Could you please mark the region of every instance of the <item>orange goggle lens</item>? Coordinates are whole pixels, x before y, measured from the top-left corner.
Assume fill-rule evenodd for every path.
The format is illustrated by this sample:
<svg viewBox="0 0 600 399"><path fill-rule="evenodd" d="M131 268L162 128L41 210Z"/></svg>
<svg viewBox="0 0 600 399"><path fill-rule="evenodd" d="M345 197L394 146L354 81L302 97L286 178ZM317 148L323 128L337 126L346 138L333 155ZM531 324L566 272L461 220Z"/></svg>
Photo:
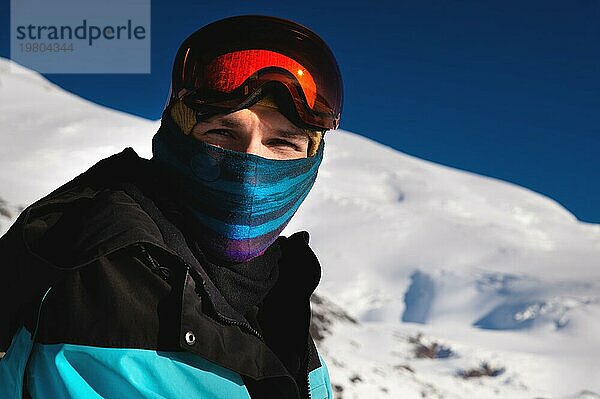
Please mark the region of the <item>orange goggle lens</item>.
<svg viewBox="0 0 600 399"><path fill-rule="evenodd" d="M239 87L249 78L264 68L275 67L281 68L287 71L296 78L304 94L308 106L313 110L317 94L316 83L308 69L289 57L269 50L242 50L222 55L215 58L206 68L206 81L209 82L208 88L222 92L230 93Z"/></svg>

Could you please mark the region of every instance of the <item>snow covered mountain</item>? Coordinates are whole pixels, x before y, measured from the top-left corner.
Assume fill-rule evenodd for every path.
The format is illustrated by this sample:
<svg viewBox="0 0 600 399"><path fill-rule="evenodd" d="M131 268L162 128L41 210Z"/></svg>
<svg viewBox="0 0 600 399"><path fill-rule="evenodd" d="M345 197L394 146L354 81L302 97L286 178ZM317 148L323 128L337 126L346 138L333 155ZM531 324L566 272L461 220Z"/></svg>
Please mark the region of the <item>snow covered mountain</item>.
<svg viewBox="0 0 600 399"><path fill-rule="evenodd" d="M581 223L555 201L519 186L414 158L352 133L340 130L326 134L326 155L315 187L284 233L308 229L312 245L323 266L323 278L314 302L313 332L330 367L333 382L338 398L600 398L600 225ZM39 75L5 59L0 59L0 235L7 229L23 207L82 172L99 160L131 145L142 157L151 157L150 140L160 124L102 107L62 90Z"/></svg>

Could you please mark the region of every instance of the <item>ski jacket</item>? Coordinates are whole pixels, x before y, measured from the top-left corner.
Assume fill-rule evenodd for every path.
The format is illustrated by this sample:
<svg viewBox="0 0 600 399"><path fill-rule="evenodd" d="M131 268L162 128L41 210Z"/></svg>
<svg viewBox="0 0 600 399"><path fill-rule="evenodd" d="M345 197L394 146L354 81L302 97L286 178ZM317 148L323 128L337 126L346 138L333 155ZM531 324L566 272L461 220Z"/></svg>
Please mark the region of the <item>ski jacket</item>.
<svg viewBox="0 0 600 399"><path fill-rule="evenodd" d="M317 258L308 245L308 233L302 232L276 240L281 251L278 280L254 313L254 317L242 316L228 303L211 280L180 229L169 215L177 210L169 207L166 182L160 182L152 161L141 158L129 147L121 152L101 161L82 174L26 208L0 241L0 351L7 351L0 361L0 398L261 398L320 399L333 398L327 368L310 335L310 297L319 282L321 270Z"/></svg>

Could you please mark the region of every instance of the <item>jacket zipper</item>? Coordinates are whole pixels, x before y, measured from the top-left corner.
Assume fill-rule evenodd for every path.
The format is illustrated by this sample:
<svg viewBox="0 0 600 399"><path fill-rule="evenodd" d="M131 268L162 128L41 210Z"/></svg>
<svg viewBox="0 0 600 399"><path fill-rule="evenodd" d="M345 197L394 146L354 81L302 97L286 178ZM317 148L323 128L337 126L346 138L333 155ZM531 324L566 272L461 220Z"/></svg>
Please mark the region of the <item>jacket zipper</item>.
<svg viewBox="0 0 600 399"><path fill-rule="evenodd" d="M147 264L150 269L156 274L160 276L163 280L167 281L169 277L170 272L168 268L161 266L150 254L143 244L136 244L135 245L140 251L140 252L148 262Z"/></svg>
<svg viewBox="0 0 600 399"><path fill-rule="evenodd" d="M261 333L252 327L249 323L236 320L230 318L220 313L216 310L214 306L211 307L215 316L222 322L229 325L233 325L242 328L264 342L264 338ZM191 273L193 269L187 263L180 259L180 261L185 267L188 273ZM203 278L198 273L194 271L194 273L200 280L204 288L205 282Z"/></svg>
<svg viewBox="0 0 600 399"><path fill-rule="evenodd" d="M310 379L308 371L306 376L307 380L307 389L308 399L311 399L311 394Z"/></svg>
<svg viewBox="0 0 600 399"><path fill-rule="evenodd" d="M247 323L241 322L237 320L232 319L219 313L213 306L213 311L217 318L226 324L233 325L244 328L249 332L254 335L262 341L264 342L264 338L260 332L255 329Z"/></svg>
<svg viewBox="0 0 600 399"><path fill-rule="evenodd" d="M143 244L134 244L145 259L148 266L152 271L160 276L163 280L167 281L170 273L169 269L160 265L152 256L145 247ZM225 324L234 325L242 328L254 335L262 341L264 341L262 334L247 323L232 319L220 313L212 306L213 312L218 319ZM178 257L177 258L178 261L183 264L189 274L193 270L187 263ZM204 287L205 283L203 278L196 273L195 274L201 281Z"/></svg>
<svg viewBox="0 0 600 399"><path fill-rule="evenodd" d="M307 349L306 368L307 372L306 373L307 383L307 387L308 399L312 399L311 393L310 376L310 372L308 372L308 370L311 358L311 354L310 345L307 345Z"/></svg>

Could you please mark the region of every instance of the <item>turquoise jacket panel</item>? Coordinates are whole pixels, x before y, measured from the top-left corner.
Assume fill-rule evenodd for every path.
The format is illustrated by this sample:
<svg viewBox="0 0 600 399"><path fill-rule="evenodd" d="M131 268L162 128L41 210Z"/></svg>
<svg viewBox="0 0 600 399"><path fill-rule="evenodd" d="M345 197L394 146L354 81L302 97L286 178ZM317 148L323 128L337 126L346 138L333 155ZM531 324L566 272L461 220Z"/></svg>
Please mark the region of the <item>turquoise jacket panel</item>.
<svg viewBox="0 0 600 399"><path fill-rule="evenodd" d="M220 399L250 399L249 394L239 374L220 366L189 352L166 352L139 349L105 348L67 344L38 344L31 352L28 368L28 389L33 399L78 398L121 398L125 397L149 399L193 398ZM31 335L23 326L14 338L9 350L0 362L0 397L20 399L22 394L23 374L31 348ZM320 355L321 366L309 373L309 383L311 399L333 399L327 367Z"/></svg>
<svg viewBox="0 0 600 399"><path fill-rule="evenodd" d="M5 355L0 361L0 398L4 398L8 399L15 398L22 398L22 389L24 372L29 354L32 346L31 339L31 335L23 326L13 338L12 342Z"/></svg>
<svg viewBox="0 0 600 399"><path fill-rule="evenodd" d="M330 380L328 369L325 362L323 358L319 354L319 359L322 367L317 368L309 373L309 388L311 399L333 399L333 395Z"/></svg>

